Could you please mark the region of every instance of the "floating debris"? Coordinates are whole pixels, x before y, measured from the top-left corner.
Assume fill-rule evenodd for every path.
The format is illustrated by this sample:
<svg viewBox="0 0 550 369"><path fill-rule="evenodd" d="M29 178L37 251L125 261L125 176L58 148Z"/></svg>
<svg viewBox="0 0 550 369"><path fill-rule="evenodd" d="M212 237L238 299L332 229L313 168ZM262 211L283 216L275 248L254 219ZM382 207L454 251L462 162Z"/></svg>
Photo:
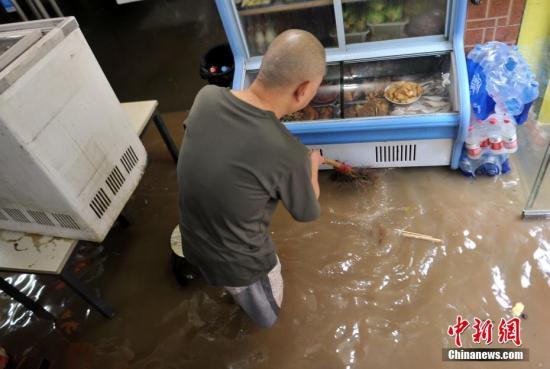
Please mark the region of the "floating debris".
<svg viewBox="0 0 550 369"><path fill-rule="evenodd" d="M518 302L513 306L512 311L512 315L516 317L521 317L522 319L526 319L527 317L527 316L524 312L525 307L523 303L519 302Z"/></svg>

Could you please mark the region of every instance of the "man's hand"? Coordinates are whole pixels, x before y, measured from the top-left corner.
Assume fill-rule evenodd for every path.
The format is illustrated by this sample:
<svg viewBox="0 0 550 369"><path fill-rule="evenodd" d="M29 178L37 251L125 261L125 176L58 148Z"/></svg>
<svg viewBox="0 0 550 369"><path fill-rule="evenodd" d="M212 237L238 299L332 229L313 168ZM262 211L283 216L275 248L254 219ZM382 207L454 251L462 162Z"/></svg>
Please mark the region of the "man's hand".
<svg viewBox="0 0 550 369"><path fill-rule="evenodd" d="M318 171L319 167L324 163L324 158L321 154L320 150L310 150L309 152L310 158L312 165L312 169L315 169L315 171Z"/></svg>
<svg viewBox="0 0 550 369"><path fill-rule="evenodd" d="M318 199L320 195L320 187L318 181L318 172L320 165L324 163L324 159L319 150L310 150L309 154L311 163L311 181L315 194Z"/></svg>

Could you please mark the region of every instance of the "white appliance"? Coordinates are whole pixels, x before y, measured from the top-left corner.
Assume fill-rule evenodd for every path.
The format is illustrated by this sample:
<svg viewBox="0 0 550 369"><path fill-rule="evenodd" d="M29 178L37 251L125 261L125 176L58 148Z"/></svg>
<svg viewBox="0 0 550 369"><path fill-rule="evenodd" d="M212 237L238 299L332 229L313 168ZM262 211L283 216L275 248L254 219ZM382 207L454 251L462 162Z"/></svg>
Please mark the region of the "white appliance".
<svg viewBox="0 0 550 369"><path fill-rule="evenodd" d="M93 241L103 240L139 182L146 165L146 152L81 32L73 17L0 25L0 229L4 229Z"/></svg>

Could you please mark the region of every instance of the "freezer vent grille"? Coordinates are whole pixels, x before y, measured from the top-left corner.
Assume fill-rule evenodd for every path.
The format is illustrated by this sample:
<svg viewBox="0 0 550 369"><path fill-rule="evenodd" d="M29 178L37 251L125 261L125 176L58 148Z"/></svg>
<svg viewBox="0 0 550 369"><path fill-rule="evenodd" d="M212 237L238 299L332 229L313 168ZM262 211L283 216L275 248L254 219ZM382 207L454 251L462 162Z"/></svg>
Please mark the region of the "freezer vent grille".
<svg viewBox="0 0 550 369"><path fill-rule="evenodd" d="M120 160L126 171L128 175L138 162L139 160L133 148L130 146L125 152L122 156Z"/></svg>
<svg viewBox="0 0 550 369"><path fill-rule="evenodd" d="M111 205L112 200L103 188L99 188L98 192L95 195L89 205L98 218L101 219ZM105 183L114 197L119 192L125 182L126 178L118 166L116 164L105 181ZM130 146L129 146L120 158L120 162L128 174L130 173L139 161L139 159L134 149Z"/></svg>
<svg viewBox="0 0 550 369"><path fill-rule="evenodd" d="M124 183L125 182L125 178L124 176L118 167L119 166L115 166L106 180L106 183L113 195L116 195Z"/></svg>
<svg viewBox="0 0 550 369"><path fill-rule="evenodd" d="M0 220L10 221L11 220L23 223L31 223L54 227L58 226L58 225L64 228L79 230L81 228L75 220L69 215L58 213L49 213L38 210L20 209L4 208L3 210L8 216L7 218L0 209ZM53 217L58 224L55 224L51 217Z"/></svg>
<svg viewBox="0 0 550 369"><path fill-rule="evenodd" d="M27 210L27 212L31 217L34 221L35 223L43 225L54 226L54 224L47 214L41 211L31 210Z"/></svg>
<svg viewBox="0 0 550 369"><path fill-rule="evenodd" d="M65 228L78 230L81 229L77 222L70 216L65 214L53 213L52 214L52 215L61 227Z"/></svg>
<svg viewBox="0 0 550 369"><path fill-rule="evenodd" d="M407 145L393 145L375 146L375 155L377 163L400 162L409 162L416 161L417 151L417 144L409 144Z"/></svg>
<svg viewBox="0 0 550 369"><path fill-rule="evenodd" d="M3 210L5 211L12 220L23 223L31 223L31 222L25 215L22 211L18 209L4 208Z"/></svg>
<svg viewBox="0 0 550 369"><path fill-rule="evenodd" d="M101 187L90 203L90 206L98 218L101 219L111 204L111 200L104 190Z"/></svg>

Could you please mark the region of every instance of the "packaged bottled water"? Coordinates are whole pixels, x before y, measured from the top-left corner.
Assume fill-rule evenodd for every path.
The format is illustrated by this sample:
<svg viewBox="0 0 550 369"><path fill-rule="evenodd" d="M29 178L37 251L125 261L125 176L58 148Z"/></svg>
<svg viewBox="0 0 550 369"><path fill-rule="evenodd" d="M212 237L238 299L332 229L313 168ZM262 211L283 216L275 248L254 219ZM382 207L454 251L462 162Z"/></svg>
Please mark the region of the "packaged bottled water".
<svg viewBox="0 0 550 369"><path fill-rule="evenodd" d="M460 159L459 165L462 172L467 176L484 175L493 176L510 172L509 155L516 152L518 148L516 126L523 123L527 119L529 110L533 102L539 96L539 85L528 65L516 46L511 47L501 42L490 42L483 45L476 45L469 53L467 59L468 76L470 83L470 99L473 113L463 153Z"/></svg>
<svg viewBox="0 0 550 369"><path fill-rule="evenodd" d="M482 156L477 159L470 159L467 155L463 154L459 162L459 168L464 175L470 177L474 177L479 175L494 176L508 173L510 170L508 154L494 155L489 152L485 152Z"/></svg>
<svg viewBox="0 0 550 369"><path fill-rule="evenodd" d="M518 124L523 123L527 116L526 112L530 107L532 102L539 96L539 85L525 60L515 46L511 47L501 42L490 42L484 45L477 45L468 55L468 73L470 80L470 88L472 108L478 118L485 119L494 111L500 114L507 114L515 116Z"/></svg>

